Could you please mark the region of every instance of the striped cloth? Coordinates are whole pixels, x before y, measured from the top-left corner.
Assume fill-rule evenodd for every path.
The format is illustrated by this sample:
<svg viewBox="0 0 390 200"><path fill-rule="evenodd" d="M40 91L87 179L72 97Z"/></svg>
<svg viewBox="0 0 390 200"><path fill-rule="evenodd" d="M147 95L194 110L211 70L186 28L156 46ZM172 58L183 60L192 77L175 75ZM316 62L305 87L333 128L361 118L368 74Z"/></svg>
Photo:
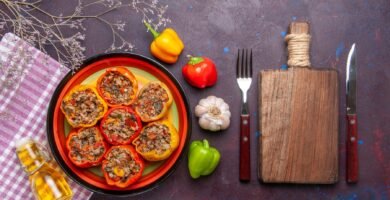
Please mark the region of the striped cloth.
<svg viewBox="0 0 390 200"><path fill-rule="evenodd" d="M11 33L5 34L0 43L0 150L0 199L21 199L25 200L30 199L34 199L27 176L21 167L15 153L15 141L22 138L30 137L38 141L47 146L46 131L46 114L51 96L59 82L69 70L61 65L56 61ZM89 198L92 193L68 179L76 200L80 199L84 200Z"/></svg>

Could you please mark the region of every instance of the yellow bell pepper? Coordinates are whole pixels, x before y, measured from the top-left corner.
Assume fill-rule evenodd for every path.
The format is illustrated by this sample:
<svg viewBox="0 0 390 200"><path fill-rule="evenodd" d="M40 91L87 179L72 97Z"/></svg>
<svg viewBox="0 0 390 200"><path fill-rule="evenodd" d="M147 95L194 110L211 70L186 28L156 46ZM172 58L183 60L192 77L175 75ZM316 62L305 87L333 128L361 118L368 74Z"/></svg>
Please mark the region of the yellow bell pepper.
<svg viewBox="0 0 390 200"><path fill-rule="evenodd" d="M145 26L148 28L154 37L154 41L151 43L150 48L152 55L164 62L171 64L175 63L178 59L179 56L184 48L184 45L182 41L176 32L171 28L166 28L163 32L159 33L151 27L151 25L144 21Z"/></svg>
<svg viewBox="0 0 390 200"><path fill-rule="evenodd" d="M73 128L84 127L90 127L95 125L98 121L98 120L102 118L107 111L108 107L102 97L100 97L97 91L93 86L87 85L78 85L69 91L65 96L62 101L61 110L65 116L68 122ZM80 92L91 92L97 99L99 103L95 106L99 111L98 116L84 116L80 114L79 105L87 103L82 100L74 99L73 95ZM73 106L68 107L67 104L71 104ZM91 117L91 120L86 119Z"/></svg>
<svg viewBox="0 0 390 200"><path fill-rule="evenodd" d="M118 177L123 177L125 173L123 169L116 166L117 167L114 167L113 171L115 175L120 176Z"/></svg>
<svg viewBox="0 0 390 200"><path fill-rule="evenodd" d="M179 144L179 139L180 141L179 135L175 127L167 120L161 120L150 123L144 127L143 128L139 136L132 142L135 147L136 151L146 160L151 161L159 161L167 159L173 152L175 150L176 150ZM151 134L144 130L154 126L159 126L161 125L165 125L169 130L170 137L169 148L164 151L160 152L158 152L154 149L149 149L149 147L147 147L148 143L154 143L158 136L154 134Z"/></svg>

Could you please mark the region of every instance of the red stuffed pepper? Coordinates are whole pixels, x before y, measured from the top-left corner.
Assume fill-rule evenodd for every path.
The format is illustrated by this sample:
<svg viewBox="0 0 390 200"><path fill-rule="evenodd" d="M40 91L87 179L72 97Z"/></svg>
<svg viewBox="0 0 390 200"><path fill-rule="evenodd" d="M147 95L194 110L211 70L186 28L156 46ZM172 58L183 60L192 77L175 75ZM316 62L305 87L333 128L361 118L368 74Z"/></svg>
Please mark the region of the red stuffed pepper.
<svg viewBox="0 0 390 200"><path fill-rule="evenodd" d="M104 157L102 168L103 173L106 180L107 184L116 186L122 188L124 188L134 183L141 178L144 168L144 164L143 160L139 157L137 153L133 147L129 145L121 145L117 146L114 146L110 148Z"/></svg>
<svg viewBox="0 0 390 200"><path fill-rule="evenodd" d="M72 162L74 164L79 167L84 168L100 165L104 157L104 155L108 149L108 145L104 141L102 136L101 136L99 128L95 127L89 127L87 128L82 128L72 132L67 136L66 146L68 150L68 156Z"/></svg>
<svg viewBox="0 0 390 200"><path fill-rule="evenodd" d="M112 108L106 113L102 120L100 124L100 128L104 138L111 144L113 145L126 144L130 144L139 134L142 128L142 124L140 118L131 108L122 106L123 107L118 107Z"/></svg>

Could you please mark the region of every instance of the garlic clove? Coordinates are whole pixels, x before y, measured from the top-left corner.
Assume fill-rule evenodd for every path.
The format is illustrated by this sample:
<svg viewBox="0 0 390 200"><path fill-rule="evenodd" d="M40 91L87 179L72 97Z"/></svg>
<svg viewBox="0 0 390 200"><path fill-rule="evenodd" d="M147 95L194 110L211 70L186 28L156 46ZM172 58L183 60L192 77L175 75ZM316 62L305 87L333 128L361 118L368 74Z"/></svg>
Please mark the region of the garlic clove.
<svg viewBox="0 0 390 200"><path fill-rule="evenodd" d="M229 110L229 108L228 103L227 105L224 101L220 106L219 104L220 109L223 110Z"/></svg>
<svg viewBox="0 0 390 200"><path fill-rule="evenodd" d="M227 118L229 119L231 116L231 112L229 110L225 110L222 114L223 115Z"/></svg>
<svg viewBox="0 0 390 200"><path fill-rule="evenodd" d="M219 131L220 130L220 126L215 123L210 123L209 126L209 130L214 131Z"/></svg>
<svg viewBox="0 0 390 200"><path fill-rule="evenodd" d="M207 107L211 104L210 103L208 99L202 99L199 101L199 105L202 106Z"/></svg>
<svg viewBox="0 0 390 200"><path fill-rule="evenodd" d="M204 106L197 105L195 108L195 114L197 117L201 117L202 115L208 112L208 108Z"/></svg>
<svg viewBox="0 0 390 200"><path fill-rule="evenodd" d="M219 125L223 124L222 123L223 117L221 116L211 116L207 119L214 124Z"/></svg>
<svg viewBox="0 0 390 200"><path fill-rule="evenodd" d="M199 124L201 128L208 130L209 128L210 121L208 120L204 117L200 117L199 120Z"/></svg>
<svg viewBox="0 0 390 200"><path fill-rule="evenodd" d="M227 118L227 116L224 120L220 120L222 121L222 124L220 125L222 130L228 128L230 124L230 118Z"/></svg>
<svg viewBox="0 0 390 200"><path fill-rule="evenodd" d="M224 100L220 98L216 98L215 105L219 107L225 104Z"/></svg>
<svg viewBox="0 0 390 200"><path fill-rule="evenodd" d="M208 98L207 96L207 99L209 103L209 105L215 105L216 103L217 97L213 96L209 96Z"/></svg>

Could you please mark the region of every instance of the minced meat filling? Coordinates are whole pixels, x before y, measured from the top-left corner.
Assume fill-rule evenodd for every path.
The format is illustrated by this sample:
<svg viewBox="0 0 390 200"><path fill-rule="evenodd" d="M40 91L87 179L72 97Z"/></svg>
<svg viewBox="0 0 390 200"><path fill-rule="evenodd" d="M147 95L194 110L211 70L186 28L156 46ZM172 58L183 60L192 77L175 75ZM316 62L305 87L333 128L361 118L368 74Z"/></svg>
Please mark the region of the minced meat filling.
<svg viewBox="0 0 390 200"><path fill-rule="evenodd" d="M102 142L102 140L98 141L97 135L98 134L98 129L94 127L89 127L91 128L86 128L76 135L73 135L70 141L70 147L71 147L70 151L71 155L75 160L79 162L84 161L95 161L102 156L104 152L104 149L103 144L96 148L96 143L98 142Z"/></svg>
<svg viewBox="0 0 390 200"><path fill-rule="evenodd" d="M136 145L138 150L144 153L149 152L155 150L156 155L157 154L161 154L170 149L170 144L171 136L169 130L169 129L166 125L162 124L153 124L144 128L140 134L139 138L135 141L135 145Z"/></svg>
<svg viewBox="0 0 390 200"><path fill-rule="evenodd" d="M140 167L139 163L135 162L130 153L127 149L118 148L114 148L108 155L106 158L108 162L107 163L104 167L104 169L107 173L109 177L115 181L117 181L126 182L127 181L129 177L131 177L140 172Z"/></svg>
<svg viewBox="0 0 390 200"><path fill-rule="evenodd" d="M72 94L71 98L67 101L63 100L62 107L65 113L69 118L69 119L73 124L74 126L78 126L82 124L89 124L93 123L95 119L99 117L100 113L104 112L104 106L99 100L95 93L90 89L85 89L87 90L76 91Z"/></svg>
<svg viewBox="0 0 390 200"><path fill-rule="evenodd" d="M132 100L131 98L133 94L133 86L131 81L126 77L120 73L119 72L111 71L112 72L107 72L105 76L102 79L100 86L103 93L104 98L110 103L113 104L124 104L128 103Z"/></svg>
<svg viewBox="0 0 390 200"><path fill-rule="evenodd" d="M143 90L142 94L139 95L137 105L139 114L148 118L157 116L158 115L162 112L163 108L163 103L167 102L169 99L168 93L167 92L160 84L156 83L152 83L148 85L148 87Z"/></svg>
<svg viewBox="0 0 390 200"><path fill-rule="evenodd" d="M122 140L128 140L139 128L136 117L134 114L127 112L123 109L116 109L110 113L104 122L103 126L102 126L105 134L110 138L119 138Z"/></svg>

